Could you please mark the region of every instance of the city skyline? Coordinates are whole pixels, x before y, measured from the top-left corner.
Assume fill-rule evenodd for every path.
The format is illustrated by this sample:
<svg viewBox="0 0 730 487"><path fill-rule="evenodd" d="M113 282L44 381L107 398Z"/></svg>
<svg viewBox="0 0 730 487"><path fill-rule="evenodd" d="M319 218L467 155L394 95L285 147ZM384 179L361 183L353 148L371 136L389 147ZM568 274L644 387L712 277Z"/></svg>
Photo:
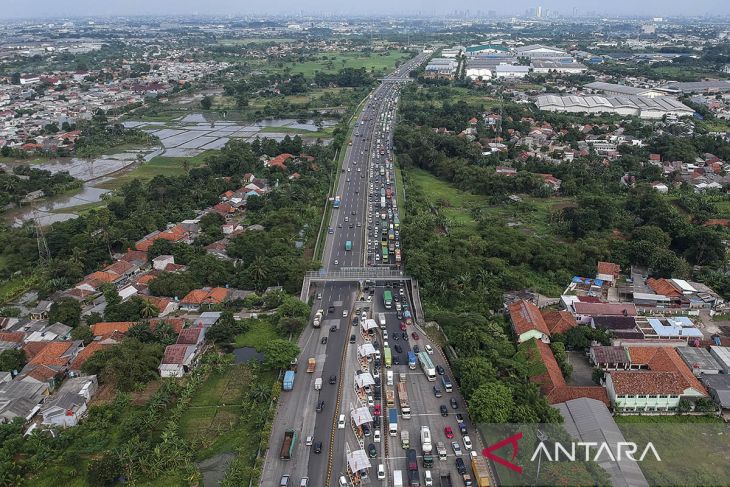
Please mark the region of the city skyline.
<svg viewBox="0 0 730 487"><path fill-rule="evenodd" d="M445 15L456 11L469 12L473 15L494 11L498 15L523 15L529 10L548 12L570 17L576 11L580 16L589 13L605 16L722 16L730 14L730 3L720 0L701 0L690 5L683 2L666 2L658 0L643 1L640 5L628 0L619 0L610 4L610 8L603 2L595 0L576 2L572 0L556 0L544 2L521 0L510 3L508 7L501 3L472 1L461 2L458 7L434 0L404 0L396 4L383 0L374 0L366 4L356 3L349 4L334 0L315 0L307 3L304 10L301 3L290 0L275 0L264 3L243 3L233 0L211 0L202 10L200 2L189 0L160 0L153 2L138 0L129 0L117 3L102 3L91 0L80 0L70 3L60 3L49 0L36 0L29 2L18 0L9 0L0 14L0 19L23 18L66 18L83 16L148 15L280 15L318 14L363 15L394 14Z"/></svg>

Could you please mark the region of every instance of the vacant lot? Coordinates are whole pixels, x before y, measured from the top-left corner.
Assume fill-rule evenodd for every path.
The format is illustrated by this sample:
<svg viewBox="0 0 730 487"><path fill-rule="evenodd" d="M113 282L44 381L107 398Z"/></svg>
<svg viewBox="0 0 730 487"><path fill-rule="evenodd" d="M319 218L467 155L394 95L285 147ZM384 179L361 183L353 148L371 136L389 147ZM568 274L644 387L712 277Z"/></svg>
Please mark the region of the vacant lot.
<svg viewBox="0 0 730 487"><path fill-rule="evenodd" d="M330 53L320 56L316 59L307 61L300 63L284 63L282 67L278 67L273 70L283 70L283 68L290 68L292 74L300 73L308 77L313 76L315 72L335 73L344 68L353 68L355 69L364 68L369 71L382 72L388 72L394 69L395 65L398 60L405 59L407 55L394 50L383 53L372 53L368 54L354 53Z"/></svg>
<svg viewBox="0 0 730 487"><path fill-rule="evenodd" d="M266 344L272 340L280 338L273 326L267 319L250 319L246 321L249 328L247 332L236 337L235 342L236 347L252 347L261 352Z"/></svg>
<svg viewBox="0 0 730 487"><path fill-rule="evenodd" d="M143 181L148 181L159 175L166 176L180 176L185 174L187 170L203 165L206 153L205 152L193 157L172 157L158 156L138 166L131 170L122 173L110 180L98 185L100 188L112 189L116 188L135 179L139 179Z"/></svg>

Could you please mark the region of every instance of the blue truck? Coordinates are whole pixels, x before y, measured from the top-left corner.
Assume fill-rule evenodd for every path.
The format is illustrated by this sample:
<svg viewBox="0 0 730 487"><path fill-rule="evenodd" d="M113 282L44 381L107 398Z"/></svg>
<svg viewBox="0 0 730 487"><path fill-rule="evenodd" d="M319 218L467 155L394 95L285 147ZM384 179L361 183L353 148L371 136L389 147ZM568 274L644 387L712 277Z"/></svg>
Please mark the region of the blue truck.
<svg viewBox="0 0 730 487"><path fill-rule="evenodd" d="M286 391L290 391L293 389L295 377L295 372L291 370L289 370L285 372L283 380L283 390Z"/></svg>
<svg viewBox="0 0 730 487"><path fill-rule="evenodd" d="M415 369L417 361L415 353L409 350L408 355L408 363L409 369Z"/></svg>
<svg viewBox="0 0 730 487"><path fill-rule="evenodd" d="M398 429L397 420L397 408L388 408L389 434L391 436L397 436Z"/></svg>

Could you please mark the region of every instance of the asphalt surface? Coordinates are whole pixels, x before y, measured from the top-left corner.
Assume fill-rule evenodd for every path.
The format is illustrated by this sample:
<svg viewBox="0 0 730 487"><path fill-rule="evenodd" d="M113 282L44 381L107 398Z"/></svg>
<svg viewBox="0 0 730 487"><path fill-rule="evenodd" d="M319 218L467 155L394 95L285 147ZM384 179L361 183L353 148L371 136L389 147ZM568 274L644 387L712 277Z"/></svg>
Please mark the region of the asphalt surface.
<svg viewBox="0 0 730 487"><path fill-rule="evenodd" d="M323 308L324 320L320 328L308 327L300 337L299 365L293 390L282 393L261 478L261 486L278 486L282 474L291 475L290 485L298 486L301 478L308 477L310 487L337 485L340 475L347 474L346 452L360 448L356 434L349 424L350 410L361 404L353 385L355 370L359 369L356 347L364 341L358 327L352 327L353 306L368 306L372 317L385 311L389 336L401 331L395 308L386 311L383 306L381 282L370 302L359 291L357 283L330 283L318 287L312 313ZM421 54L398 69L373 91L356 120L343 162L336 194L341 198L340 208L332 211L323 254L323 266L327 271L368 265L397 266L391 251L387 259L382 256L380 212L391 208L392 214L397 191L392 164L392 143L398 90L404 77L427 57ZM412 419L402 420L399 413L399 427L407 427L411 433L411 446L420 451L419 433L421 425L429 425L435 443L445 440L442 428L447 424L453 427L457 441L460 437L451 406L447 418L440 417L439 404L447 404L451 395L458 397L459 411L463 413L463 401L456 391L437 400L432 393L433 382L428 382L420 369L408 370L407 351L416 343L423 349L427 338L419 332L420 341L390 341L391 350L398 343L404 350L399 354L401 365L393 365L393 373L407 372ZM400 437L388 437L386 420L380 424L383 441L378 444L378 456L371 460L370 478L364 482L376 485L392 485L392 470L402 469L405 481L405 453L400 447ZM286 429L295 429L299 436L291 460L281 460L278 455ZM456 485L456 475L452 450L448 462L434 462L433 475L438 480L438 469L449 467ZM394 193L385 208L381 208L380 187L391 187ZM304 444L307 435L322 443L322 452L316 455L313 448ZM308 357L314 357L318 363L313 374L305 373ZM349 425L344 429L336 429L338 414L345 414ZM376 480L377 467L383 463L387 472L386 481ZM443 357L435 350L433 363L445 365ZM323 377L321 391L313 390L316 377ZM315 411L318 401L326 402L322 412ZM328 379L333 375L337 376L336 384L330 386ZM357 344L349 344L349 338L354 332ZM382 336L379 330L376 339L382 347ZM346 241L352 242L352 250L346 250ZM373 440L364 437L365 448ZM382 399L385 412L385 394L383 390ZM416 328L408 326L408 335ZM403 298L410 303L407 293Z"/></svg>

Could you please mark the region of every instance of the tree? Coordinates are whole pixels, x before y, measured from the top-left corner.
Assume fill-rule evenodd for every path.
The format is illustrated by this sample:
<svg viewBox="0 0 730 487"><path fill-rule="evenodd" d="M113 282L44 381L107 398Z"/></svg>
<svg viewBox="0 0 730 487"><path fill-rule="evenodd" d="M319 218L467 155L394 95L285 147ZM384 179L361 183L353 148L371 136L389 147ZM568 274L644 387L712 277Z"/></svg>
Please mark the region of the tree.
<svg viewBox="0 0 730 487"><path fill-rule="evenodd" d="M79 302L72 298L62 298L51 305L48 316L49 323L54 323L59 322L71 327L75 327L80 323L81 310L81 306Z"/></svg>
<svg viewBox="0 0 730 487"><path fill-rule="evenodd" d="M475 423L506 423L509 419L512 413L514 406L514 402L509 388L503 384L496 381L480 385L474 392L469 402L469 411Z"/></svg>
<svg viewBox="0 0 730 487"><path fill-rule="evenodd" d="M106 452L99 458L92 460L89 464L87 475L87 480L90 485L94 487L105 487L114 485L123 472L121 463L118 456L112 452Z"/></svg>
<svg viewBox="0 0 730 487"><path fill-rule="evenodd" d="M300 350L296 343L280 339L272 340L265 345L262 350L265 356L264 365L272 369L279 369L288 366L295 357L299 354Z"/></svg>
<svg viewBox="0 0 730 487"><path fill-rule="evenodd" d="M459 378L460 385L465 398L469 399L473 393L481 384L492 381L496 378L496 371L492 364L486 357L476 356L475 357L461 358L455 363L455 371Z"/></svg>
<svg viewBox="0 0 730 487"><path fill-rule="evenodd" d="M594 368L592 372L592 379L596 384L600 384L603 379L605 375L605 374L603 370L599 368Z"/></svg>
<svg viewBox="0 0 730 487"><path fill-rule="evenodd" d="M19 349L8 349L0 352L0 371L9 372L21 370L25 364L25 355L23 351Z"/></svg>
<svg viewBox="0 0 730 487"><path fill-rule="evenodd" d="M212 107L213 99L211 96L204 96L201 100L200 104L201 106L204 110L208 110Z"/></svg>
<svg viewBox="0 0 730 487"><path fill-rule="evenodd" d="M100 382L113 384L120 390L125 392L133 390L137 387L157 378L158 374L157 370L165 348L159 344L145 344L134 338L127 338L119 344L107 347L90 356L88 360L82 365L82 370L89 374L95 374L99 376Z"/></svg>
<svg viewBox="0 0 730 487"><path fill-rule="evenodd" d="M11 84L16 85L20 85L21 83L21 74L18 72L13 72L11 76Z"/></svg>
<svg viewBox="0 0 730 487"><path fill-rule="evenodd" d="M235 320L231 311L224 311L218 321L210 327L206 334L206 339L216 343L228 343L232 342L236 335L244 332L247 327L244 322L238 322Z"/></svg>
<svg viewBox="0 0 730 487"><path fill-rule="evenodd" d="M71 336L73 340L83 340L84 345L88 345L92 341L94 337L89 325L83 324L75 327L71 332Z"/></svg>

